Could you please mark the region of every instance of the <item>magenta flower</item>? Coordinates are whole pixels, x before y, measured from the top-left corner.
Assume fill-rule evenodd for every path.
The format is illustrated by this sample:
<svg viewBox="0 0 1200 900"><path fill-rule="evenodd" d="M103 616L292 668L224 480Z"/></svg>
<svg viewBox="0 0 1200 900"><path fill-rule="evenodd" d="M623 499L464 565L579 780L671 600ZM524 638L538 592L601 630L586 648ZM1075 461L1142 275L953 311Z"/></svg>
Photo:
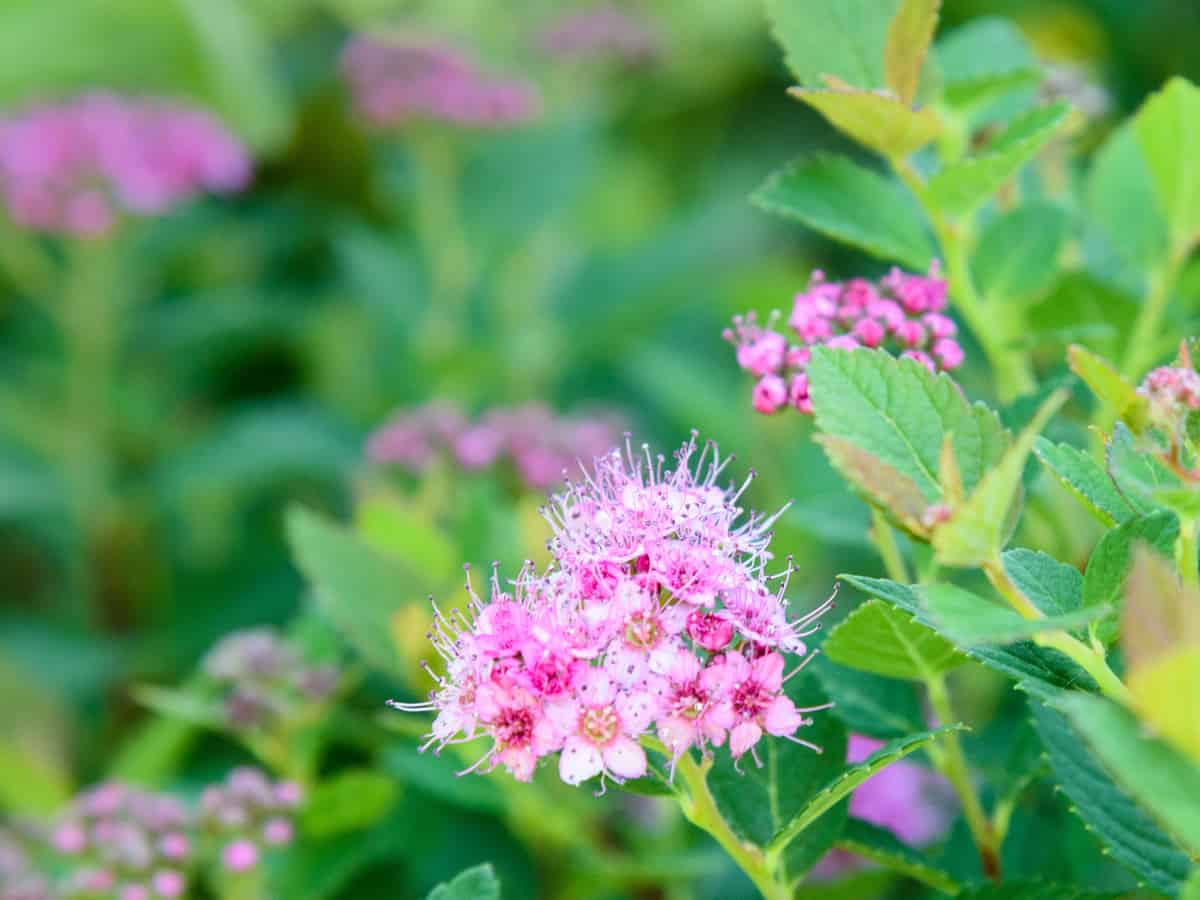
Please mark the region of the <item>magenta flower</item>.
<svg viewBox="0 0 1200 900"><path fill-rule="evenodd" d="M535 86L527 81L502 78L485 73L470 55L457 49L434 43L393 43L381 37L358 36L352 39L343 50L341 69L358 114L374 128L392 128L419 120L436 121L463 127L504 127L534 119L541 113L541 97Z"/></svg>
<svg viewBox="0 0 1200 900"><path fill-rule="evenodd" d="M849 350L860 347L889 349L919 362L932 371L957 369L965 359L962 349L956 340L957 326L942 312L946 305L946 286L935 261L926 276L905 273L895 268L876 284L859 278L842 283L826 281L822 272L815 271L807 290L797 295L786 323L793 333L795 344L777 330L780 314L774 311L762 325L754 313L734 319L734 328L725 330L724 337L735 345L738 365L757 378L752 393L752 405L756 411L769 415L789 406L805 414L813 413L805 371L810 359L812 346L820 345Z"/></svg>
<svg viewBox="0 0 1200 900"><path fill-rule="evenodd" d="M644 64L654 58L658 43L657 36L648 24L615 7L603 6L597 8L576 10L565 13L553 21L538 35L537 44L544 53L555 58L566 60L612 59L628 65Z"/></svg>
<svg viewBox="0 0 1200 900"><path fill-rule="evenodd" d="M106 234L123 215L144 216L161 215L203 193L230 193L243 189L251 176L251 161L244 146L207 112L171 101L129 98L97 93L56 104L36 107L0 120L0 193L12 219L22 227L45 232L90 236Z"/></svg>
<svg viewBox="0 0 1200 900"><path fill-rule="evenodd" d="M1148 372L1136 392L1148 401L1150 421L1157 428L1173 443L1182 441L1187 419L1190 413L1200 408L1200 375L1190 367L1171 367L1163 366Z"/></svg>
<svg viewBox="0 0 1200 900"><path fill-rule="evenodd" d="M646 774L646 759L639 740L653 731L675 760L690 748L722 747L733 730L738 757L768 734L806 744L794 734L810 723L784 694L784 654L807 655L804 640L830 601L797 620L789 620L785 595L790 566L780 576L765 575L773 516L746 515L737 504L749 481L739 486L717 484L726 464L712 443L699 448L694 437L676 455L676 468L667 471L663 457L615 451L598 458L582 479L552 498L544 512L555 532L550 545L556 565L541 575L528 563L509 587L493 572L487 601L475 593L468 576L469 606L448 616L436 608L431 640L443 661L444 674L431 673L439 685L426 703L392 704L403 710L436 712L426 747L464 742L483 734L493 742L486 754L467 770L505 766L516 778L528 781L540 759L558 753L560 777L573 785L597 776L619 782Z"/></svg>

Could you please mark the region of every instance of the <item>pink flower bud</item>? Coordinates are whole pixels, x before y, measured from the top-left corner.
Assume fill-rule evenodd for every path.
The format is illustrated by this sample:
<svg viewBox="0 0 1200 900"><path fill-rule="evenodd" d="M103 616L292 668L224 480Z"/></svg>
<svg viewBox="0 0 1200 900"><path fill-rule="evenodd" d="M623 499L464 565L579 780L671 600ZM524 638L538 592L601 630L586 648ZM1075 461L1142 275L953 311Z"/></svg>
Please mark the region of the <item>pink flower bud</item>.
<svg viewBox="0 0 1200 900"><path fill-rule="evenodd" d="M118 895L121 900L150 900L151 895L148 887L140 884L129 884L121 887Z"/></svg>
<svg viewBox="0 0 1200 900"><path fill-rule="evenodd" d="M896 338L908 348L917 348L924 344L926 337L925 327L917 320L908 320L896 327L894 331Z"/></svg>
<svg viewBox="0 0 1200 900"><path fill-rule="evenodd" d="M51 842L55 849L61 853L73 855L82 852L87 844L87 836L85 830L75 823L70 823L61 826L54 831Z"/></svg>
<svg viewBox="0 0 1200 900"><path fill-rule="evenodd" d="M159 851L164 858L171 860L180 860L186 858L190 852L190 842L184 834L176 832L172 832L163 836L159 844Z"/></svg>
<svg viewBox="0 0 1200 900"><path fill-rule="evenodd" d="M961 347L954 339L944 338L935 342L932 349L932 353L940 363L942 368L949 371L958 368L964 360L965 356Z"/></svg>
<svg viewBox="0 0 1200 900"><path fill-rule="evenodd" d="M802 373L794 376L789 387L789 403L799 411L805 414L812 414L813 408L809 395L808 381L806 375Z"/></svg>
<svg viewBox="0 0 1200 900"><path fill-rule="evenodd" d="M902 354L902 358L907 358L912 359L924 366L931 372L937 372L935 361L929 355L919 350L909 350Z"/></svg>
<svg viewBox="0 0 1200 900"><path fill-rule="evenodd" d="M772 331L765 331L756 340L739 346L737 352L737 363L745 370L757 376L761 376L778 371L783 363L786 350L786 340L782 335Z"/></svg>
<svg viewBox="0 0 1200 900"><path fill-rule="evenodd" d="M273 846L281 846L289 844L293 840L294 831L292 823L284 818L272 818L265 823L263 830L263 836L266 843Z"/></svg>
<svg viewBox="0 0 1200 900"><path fill-rule="evenodd" d="M921 319L934 339L951 338L956 336L958 328L955 322L947 316L937 313L928 313Z"/></svg>
<svg viewBox="0 0 1200 900"><path fill-rule="evenodd" d="M853 330L854 336L866 346L870 348L878 347L886 335L886 329L879 321L869 318L865 318L858 321Z"/></svg>
<svg viewBox="0 0 1200 900"><path fill-rule="evenodd" d="M785 359L785 363L787 367L801 369L805 368L811 360L812 351L810 347L806 346L793 346L788 349Z"/></svg>
<svg viewBox="0 0 1200 900"><path fill-rule="evenodd" d="M826 342L826 346L834 349L849 350L853 350L858 349L861 345L854 336L844 334L834 337Z"/></svg>
<svg viewBox="0 0 1200 900"><path fill-rule="evenodd" d="M688 635L698 644L711 652L717 652L727 647L733 637L734 628L732 623L713 614L695 610L688 615L686 626Z"/></svg>
<svg viewBox="0 0 1200 900"><path fill-rule="evenodd" d="M771 414L777 411L786 402L788 393L786 384L782 378L776 375L766 375L759 380L754 389L752 400L754 408L760 413Z"/></svg>
<svg viewBox="0 0 1200 900"><path fill-rule="evenodd" d="M231 842L222 850L222 863L228 871L238 873L246 871L252 868L257 864L259 856L257 845L247 840L242 839Z"/></svg>
<svg viewBox="0 0 1200 900"><path fill-rule="evenodd" d="M168 900L173 900L182 896L186 888L186 880L180 872L168 869L164 869L155 873L152 880L153 889L157 895Z"/></svg>

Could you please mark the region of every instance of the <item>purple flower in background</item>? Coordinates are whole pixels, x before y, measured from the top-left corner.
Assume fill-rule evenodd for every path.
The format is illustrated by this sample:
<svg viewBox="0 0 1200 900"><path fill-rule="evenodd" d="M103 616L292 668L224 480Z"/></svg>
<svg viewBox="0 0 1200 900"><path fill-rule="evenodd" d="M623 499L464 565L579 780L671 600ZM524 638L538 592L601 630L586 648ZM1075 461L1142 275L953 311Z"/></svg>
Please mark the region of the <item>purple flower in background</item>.
<svg viewBox="0 0 1200 900"><path fill-rule="evenodd" d="M292 814L302 801L301 789L293 782L272 782L262 770L251 767L242 767L232 771L224 783L206 787L201 797L201 817L203 828L215 838L220 848L221 865L230 872L243 872L255 867L261 858L264 846L282 846L291 842L293 835Z"/></svg>
<svg viewBox="0 0 1200 900"><path fill-rule="evenodd" d="M528 81L497 76L484 72L472 55L458 49L432 42L418 43L391 41L383 37L358 36L350 40L342 53L341 74L349 87L356 112L369 124L380 129L400 126L415 120L429 120L470 127L504 127L534 119L541 113L541 97L536 87Z"/></svg>
<svg viewBox="0 0 1200 900"><path fill-rule="evenodd" d="M245 147L206 111L179 103L95 93L59 103L42 105L0 119L0 194L10 216L20 226L38 231L96 237L109 231L122 215L158 216L203 193L230 193L244 188L251 176L251 161Z"/></svg>
<svg viewBox="0 0 1200 900"><path fill-rule="evenodd" d="M562 14L547 25L539 34L536 42L538 47L549 56L565 60L613 59L629 65L644 64L653 58L658 48L658 37L647 23L614 6L601 6L588 9L579 9Z"/></svg>
<svg viewBox="0 0 1200 900"><path fill-rule="evenodd" d="M558 416L545 406L534 404L517 407L495 407L471 421L446 404L434 403L401 412L369 436L366 453L373 462L397 465L419 474L441 454L449 455L460 468L469 471L480 471L505 460L511 464L527 487L541 490L560 481L565 471L579 462L604 454L620 434L620 423L612 416Z"/></svg>
<svg viewBox="0 0 1200 900"><path fill-rule="evenodd" d="M849 807L850 816L888 830L906 844L919 847L931 843L943 834L951 821L953 806L953 795L949 785L941 776L912 762L903 760L890 764L854 790ZM832 878L861 866L863 861L846 851L835 851L826 855L813 871L817 878ZM884 745L883 741L852 733L848 742L847 763L860 763Z"/></svg>

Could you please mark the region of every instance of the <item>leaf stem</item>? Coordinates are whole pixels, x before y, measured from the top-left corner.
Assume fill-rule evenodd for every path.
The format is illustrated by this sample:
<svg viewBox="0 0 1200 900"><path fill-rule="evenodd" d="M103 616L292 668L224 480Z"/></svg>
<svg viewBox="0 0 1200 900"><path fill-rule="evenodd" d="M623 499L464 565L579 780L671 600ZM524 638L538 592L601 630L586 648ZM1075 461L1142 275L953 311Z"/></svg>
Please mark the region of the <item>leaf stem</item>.
<svg viewBox="0 0 1200 900"><path fill-rule="evenodd" d="M870 537L879 553L889 578L901 584L909 584L910 580L907 566L896 541L894 531L882 512L875 507L871 506L872 523L870 531Z"/></svg>
<svg viewBox="0 0 1200 900"><path fill-rule="evenodd" d="M1188 588L1200 589L1200 568L1198 568L1198 552L1200 552L1200 520L1193 518L1181 518L1179 534L1176 545L1177 564L1183 585Z"/></svg>
<svg viewBox="0 0 1200 900"><path fill-rule="evenodd" d="M983 872L990 880L999 881L1001 876L999 849L997 836L970 779L969 771L958 734L952 730L945 735L941 748L930 748L930 756L936 767L952 786L962 806L964 816L978 851ZM928 674L925 681L930 703L940 728L959 720L954 715L944 674Z"/></svg>
<svg viewBox="0 0 1200 900"><path fill-rule="evenodd" d="M679 760L675 771L687 787L687 796L679 796L680 809L689 822L710 834L754 884L765 900L789 900L792 894L789 886L777 880L762 849L752 844L740 840L720 813L708 787L706 777L711 761L697 764L690 752L685 752Z"/></svg>

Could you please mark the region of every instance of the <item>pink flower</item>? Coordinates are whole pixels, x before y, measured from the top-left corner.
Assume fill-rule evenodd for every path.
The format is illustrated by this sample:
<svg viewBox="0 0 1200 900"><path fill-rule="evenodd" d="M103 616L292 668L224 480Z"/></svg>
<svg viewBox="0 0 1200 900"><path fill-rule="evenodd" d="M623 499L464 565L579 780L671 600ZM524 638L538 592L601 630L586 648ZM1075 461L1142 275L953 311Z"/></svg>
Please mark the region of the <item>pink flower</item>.
<svg viewBox="0 0 1200 900"><path fill-rule="evenodd" d="M965 355L960 345L954 340L950 338L943 338L936 341L932 348L932 354L943 370L951 371L959 367L964 360Z"/></svg>
<svg viewBox="0 0 1200 900"><path fill-rule="evenodd" d="M240 839L227 844L222 851L221 857L223 866L230 872L239 873L247 871L257 865L259 854L257 846L252 842L244 839Z"/></svg>
<svg viewBox="0 0 1200 900"><path fill-rule="evenodd" d="M566 735L559 761L559 773L565 783L576 785L601 773L619 782L626 779L643 777L647 764L645 753L636 739L652 722L656 710L655 699L650 693L619 691L613 681L602 669L591 669L580 680L573 699L564 699L550 704L549 714L561 732Z"/></svg>
<svg viewBox="0 0 1200 900"><path fill-rule="evenodd" d="M663 676L649 680L649 687L656 696L659 715L656 725L658 735L676 760L693 745L702 747L707 743L717 748L724 744L727 731L734 723L729 709L721 703L728 683L724 666L705 665L693 654L681 648L675 653Z"/></svg>
<svg viewBox="0 0 1200 900"><path fill-rule="evenodd" d="M919 363L931 372L937 372L937 365L934 359L924 352L919 350L910 350L902 353L902 358L906 358L911 359Z"/></svg>
<svg viewBox="0 0 1200 900"><path fill-rule="evenodd" d="M813 406L809 394L807 374L800 373L793 376L789 389L789 403L799 411L806 414L812 414Z"/></svg>
<svg viewBox="0 0 1200 900"><path fill-rule="evenodd" d="M899 325L894 331L896 338L907 347L912 348L920 347L925 343L927 335L924 326L916 320L907 320Z"/></svg>
<svg viewBox="0 0 1200 900"><path fill-rule="evenodd" d="M572 60L603 58L611 58L629 65L641 65L652 59L657 49L657 37L647 23L614 6L603 6L595 8L570 11L554 19L538 36L537 44L543 52L553 57Z"/></svg>
<svg viewBox="0 0 1200 900"><path fill-rule="evenodd" d="M158 896L170 900L181 897L186 889L186 880L180 872L168 869L164 869L155 873L152 879L153 890Z"/></svg>
<svg viewBox="0 0 1200 900"><path fill-rule="evenodd" d="M715 652L725 649L733 639L734 633L734 626L730 621L712 613L707 613L700 610L693 610L688 616L686 627L689 637L699 646L711 652Z"/></svg>
<svg viewBox="0 0 1200 900"><path fill-rule="evenodd" d="M537 760L562 746L562 736L547 717L542 703L532 694L519 687L507 687L491 682L481 686L477 692L476 703L479 719L495 742L485 759L490 761L491 769L502 763L516 779L523 781L530 781Z"/></svg>
<svg viewBox="0 0 1200 900"><path fill-rule="evenodd" d="M782 693L784 660L779 653L769 652L751 661L741 654L725 654L722 658L728 686L724 702L728 707L727 717L734 721L729 736L731 753L735 759L753 748L765 733L780 737L786 737L807 746L814 746L793 737L794 733L808 722L800 713L828 708L828 705L802 711L797 709L791 699Z"/></svg>
<svg viewBox="0 0 1200 900"><path fill-rule="evenodd" d="M871 318L864 318L857 321L854 327L853 334L863 345L872 348L879 346L886 336L888 330L878 321Z"/></svg>
<svg viewBox="0 0 1200 900"><path fill-rule="evenodd" d="M275 817L268 820L263 827L263 840L268 844L274 846L281 846L289 844L292 840L294 835L294 828L291 822L287 819Z"/></svg>

